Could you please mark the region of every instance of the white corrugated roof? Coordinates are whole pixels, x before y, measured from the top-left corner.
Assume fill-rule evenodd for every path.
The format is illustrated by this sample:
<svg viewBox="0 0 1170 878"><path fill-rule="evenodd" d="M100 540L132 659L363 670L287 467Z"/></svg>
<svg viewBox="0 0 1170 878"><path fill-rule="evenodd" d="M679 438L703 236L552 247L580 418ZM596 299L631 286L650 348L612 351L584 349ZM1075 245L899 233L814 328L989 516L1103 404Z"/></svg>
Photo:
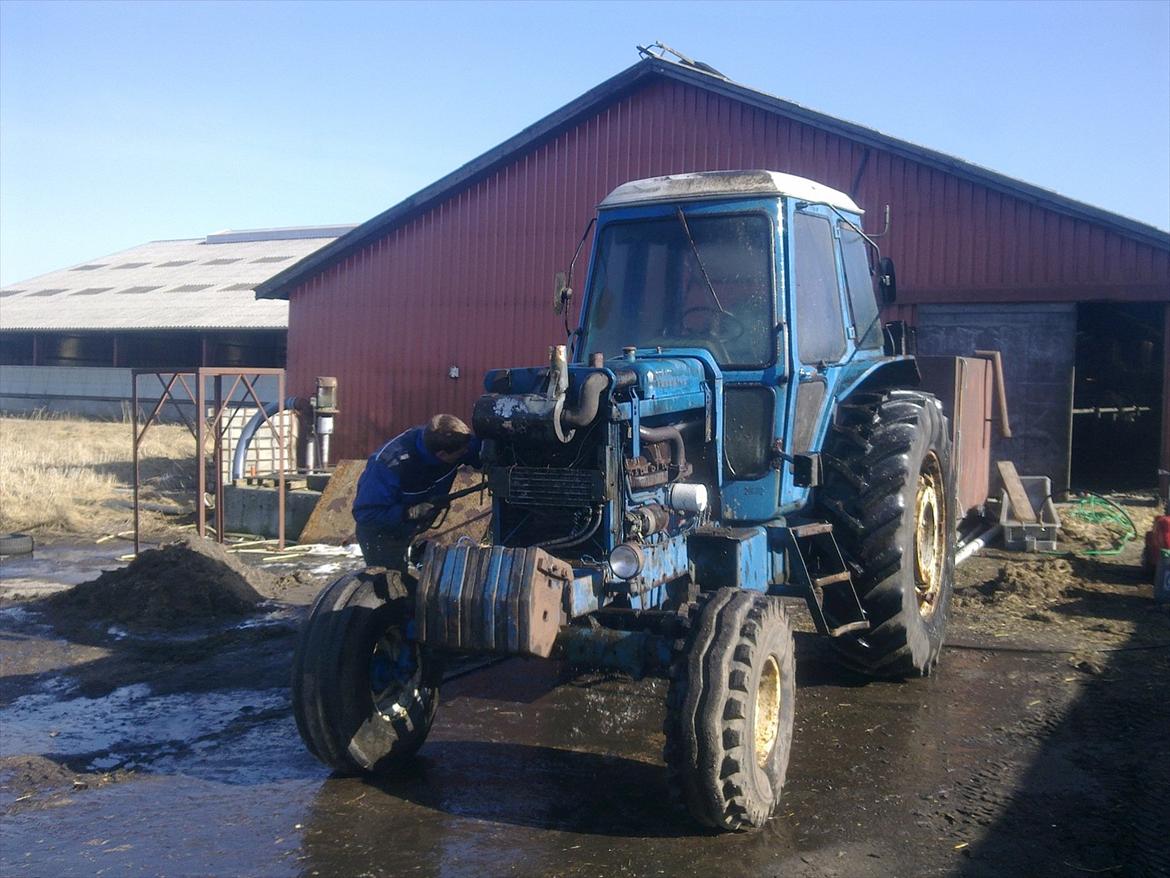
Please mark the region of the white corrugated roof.
<svg viewBox="0 0 1170 878"><path fill-rule="evenodd" d="M0 288L0 331L25 331L192 329L287 329L289 304L283 300L256 300L253 288L353 228L349 226L221 232L198 239L153 242Z"/></svg>

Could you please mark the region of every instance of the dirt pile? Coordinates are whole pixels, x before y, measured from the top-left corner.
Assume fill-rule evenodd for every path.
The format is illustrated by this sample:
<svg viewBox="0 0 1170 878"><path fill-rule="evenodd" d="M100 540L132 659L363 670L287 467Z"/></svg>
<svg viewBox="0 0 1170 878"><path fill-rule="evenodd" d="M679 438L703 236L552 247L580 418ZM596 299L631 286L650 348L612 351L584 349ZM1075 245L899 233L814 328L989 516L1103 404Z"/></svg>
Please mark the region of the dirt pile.
<svg viewBox="0 0 1170 878"><path fill-rule="evenodd" d="M1084 520L1071 514L1065 514L1061 522L1061 536L1068 545L1061 547L1074 551L1105 551L1114 549L1125 539L1128 529L1117 524Z"/></svg>
<svg viewBox="0 0 1170 878"><path fill-rule="evenodd" d="M1076 574L1072 564L1063 558L1046 558L1040 561L1006 561L996 575L976 587L956 591L955 606L977 606L996 609L1001 619L1005 613L1011 616L1021 616L1044 622L1052 619L1047 611L1066 599L1065 590L1076 582Z"/></svg>
<svg viewBox="0 0 1170 878"><path fill-rule="evenodd" d="M1003 564L996 577L975 588L965 589L956 595L958 605L989 605L1019 613L1030 611L1043 612L1062 600L1065 590L1076 582L1076 574L1071 563L1063 557L1043 560L1019 561L1009 561Z"/></svg>
<svg viewBox="0 0 1170 878"><path fill-rule="evenodd" d="M97 578L45 600L55 620L74 623L102 620L134 629L171 629L220 619L244 616L253 611L263 598L259 592L270 585L270 574L248 566L214 542L194 537L158 548L144 551L125 568L104 572Z"/></svg>
<svg viewBox="0 0 1170 878"><path fill-rule="evenodd" d="M1051 560L1008 562L1004 566L992 589L991 596L994 602L1014 601L1043 609L1061 598L1065 589L1073 583L1075 578L1073 568L1068 559L1056 558Z"/></svg>

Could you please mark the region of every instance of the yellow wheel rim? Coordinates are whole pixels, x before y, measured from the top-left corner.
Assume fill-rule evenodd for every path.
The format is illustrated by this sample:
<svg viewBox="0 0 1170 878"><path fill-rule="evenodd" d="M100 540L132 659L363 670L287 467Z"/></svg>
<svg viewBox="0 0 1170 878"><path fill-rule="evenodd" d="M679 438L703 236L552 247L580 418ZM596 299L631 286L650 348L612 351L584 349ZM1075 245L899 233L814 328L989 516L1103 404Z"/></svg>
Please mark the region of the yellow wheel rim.
<svg viewBox="0 0 1170 878"><path fill-rule="evenodd" d="M918 479L915 507L915 530L914 551L915 588L919 612L924 618L932 615L937 606L942 584L946 533L945 491L941 468L937 458L932 452L923 463Z"/></svg>
<svg viewBox="0 0 1170 878"><path fill-rule="evenodd" d="M780 722L781 690L780 670L778 664L773 656L768 656L761 674L756 694L754 739L756 760L760 768L765 766L775 747Z"/></svg>

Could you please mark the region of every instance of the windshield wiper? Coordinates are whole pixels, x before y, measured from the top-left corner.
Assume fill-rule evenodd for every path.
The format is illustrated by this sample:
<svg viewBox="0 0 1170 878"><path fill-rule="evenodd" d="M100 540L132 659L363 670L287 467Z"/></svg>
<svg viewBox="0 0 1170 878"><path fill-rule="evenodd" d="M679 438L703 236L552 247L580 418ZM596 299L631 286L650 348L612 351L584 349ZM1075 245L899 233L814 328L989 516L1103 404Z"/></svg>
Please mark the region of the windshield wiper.
<svg viewBox="0 0 1170 878"><path fill-rule="evenodd" d="M685 234L700 270L717 308L719 313L724 314L728 313L721 304L714 287L708 275L699 253L697 246L692 236L682 208L676 206L676 215Z"/></svg>

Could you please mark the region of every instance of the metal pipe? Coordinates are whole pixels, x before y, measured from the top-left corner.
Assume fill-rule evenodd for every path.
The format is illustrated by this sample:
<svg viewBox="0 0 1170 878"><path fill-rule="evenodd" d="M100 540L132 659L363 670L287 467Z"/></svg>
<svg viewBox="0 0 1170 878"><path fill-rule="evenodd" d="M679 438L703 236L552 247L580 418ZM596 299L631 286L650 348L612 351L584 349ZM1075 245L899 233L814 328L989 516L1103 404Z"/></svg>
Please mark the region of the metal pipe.
<svg viewBox="0 0 1170 878"><path fill-rule="evenodd" d="M1134 413L1132 414L1144 413L1152 411L1152 407L1133 405L1131 406L1097 407L1089 408L1076 408L1072 409L1072 414L1076 415L1097 414L1121 414Z"/></svg>
<svg viewBox="0 0 1170 878"><path fill-rule="evenodd" d="M989 541L999 534L1001 526L997 524L992 526L978 536L971 539L961 546L956 554L954 564L957 566L965 561L978 551L985 547Z"/></svg>
<svg viewBox="0 0 1170 878"><path fill-rule="evenodd" d="M272 417L285 409L293 409L297 401L297 397L289 397L282 402L275 402L267 404L250 419L241 432L233 456L231 475L233 480L243 479L248 448L256 432L267 417Z"/></svg>
<svg viewBox="0 0 1170 878"><path fill-rule="evenodd" d="M680 475L684 472L687 463L685 448L681 431L678 426L670 425L661 427L654 427L640 426L639 431L640 441L645 443L670 442L672 446L672 453L673 463Z"/></svg>
<svg viewBox="0 0 1170 878"><path fill-rule="evenodd" d="M331 454L330 446L331 442L331 427L329 432L318 432L318 436L320 449L320 469L325 470L329 467ZM324 420L324 418L318 418L318 422ZM330 423L333 418L329 418Z"/></svg>

